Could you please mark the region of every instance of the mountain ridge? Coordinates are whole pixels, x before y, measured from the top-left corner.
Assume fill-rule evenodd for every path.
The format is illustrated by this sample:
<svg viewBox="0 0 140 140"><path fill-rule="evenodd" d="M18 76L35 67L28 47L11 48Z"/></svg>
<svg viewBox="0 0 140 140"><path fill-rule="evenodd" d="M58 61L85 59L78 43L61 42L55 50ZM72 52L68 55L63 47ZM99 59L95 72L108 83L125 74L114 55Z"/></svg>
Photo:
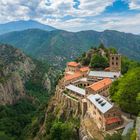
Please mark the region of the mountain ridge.
<svg viewBox="0 0 140 140"><path fill-rule="evenodd" d="M102 43L106 46L112 47L116 48L119 52L120 53L129 57L136 60L140 60L140 36L129 33L125 33L112 30L106 30L102 32L93 31L91 30L87 31L73 32L68 32L63 30L43 31L45 30L35 29L29 29L27 30L15 32L11 32L3 35L0 35L0 42L2 43L6 43L11 44L16 47L22 49L25 53L33 56L39 59L46 59L48 60L55 65L61 66L66 62L70 60L74 59L85 51L92 47L95 47Z"/></svg>
<svg viewBox="0 0 140 140"><path fill-rule="evenodd" d="M0 24L0 34L3 34L8 33L14 31L20 31L28 29L36 29L36 28L48 31L51 31L57 29L53 27L48 25L43 24L37 21L31 20L26 20L28 21L22 20L18 20L20 21L15 21L6 23Z"/></svg>

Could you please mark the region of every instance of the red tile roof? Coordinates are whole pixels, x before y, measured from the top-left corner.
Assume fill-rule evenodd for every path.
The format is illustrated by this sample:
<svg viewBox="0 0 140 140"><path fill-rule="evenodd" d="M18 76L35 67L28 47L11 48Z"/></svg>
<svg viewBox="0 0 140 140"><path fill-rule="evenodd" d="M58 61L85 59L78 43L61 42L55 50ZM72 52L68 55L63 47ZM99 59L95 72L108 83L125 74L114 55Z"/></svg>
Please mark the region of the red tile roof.
<svg viewBox="0 0 140 140"><path fill-rule="evenodd" d="M79 66L79 63L75 62L68 62L67 65L70 66L75 67Z"/></svg>
<svg viewBox="0 0 140 140"><path fill-rule="evenodd" d="M108 124L108 125L113 123L120 122L121 122L121 119L116 117L112 117L114 118L107 118L106 120L106 124Z"/></svg>
<svg viewBox="0 0 140 140"><path fill-rule="evenodd" d="M63 78L67 81L78 78L82 76L82 73L78 72L75 73L71 75L67 75Z"/></svg>
<svg viewBox="0 0 140 140"><path fill-rule="evenodd" d="M110 85L112 82L112 80L110 78L106 78L104 79L89 86L88 87L95 91L97 91L105 87Z"/></svg>
<svg viewBox="0 0 140 140"><path fill-rule="evenodd" d="M108 67L103 70L107 71L110 71L110 67Z"/></svg>
<svg viewBox="0 0 140 140"><path fill-rule="evenodd" d="M81 73L82 72L86 72L89 71L89 67L84 67L80 68Z"/></svg>

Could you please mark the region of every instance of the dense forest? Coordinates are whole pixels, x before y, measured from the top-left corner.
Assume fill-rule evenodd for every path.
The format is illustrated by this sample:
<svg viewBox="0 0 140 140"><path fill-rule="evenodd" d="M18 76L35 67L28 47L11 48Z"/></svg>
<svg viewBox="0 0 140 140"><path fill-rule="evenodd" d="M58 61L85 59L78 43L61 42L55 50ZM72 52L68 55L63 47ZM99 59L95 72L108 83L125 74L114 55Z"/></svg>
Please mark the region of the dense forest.
<svg viewBox="0 0 140 140"><path fill-rule="evenodd" d="M42 62L37 60L33 60L36 67L32 72L32 74L25 84L26 96L22 99L21 99L13 105L1 105L0 108L0 139L5 140L14 140L21 139L19 140L26 139L26 137L31 133L35 133L31 131L35 131L39 130L35 127L31 127L35 125L39 128L39 123L44 117L45 113L44 111L48 101L53 94L55 89L55 86L57 82L59 76L58 75L59 71L54 71L54 68L50 66L47 62ZM47 80L50 87L45 87L44 82L42 82L46 80ZM47 74L49 74L49 75L46 79ZM49 80L50 76L51 78L50 82ZM30 133L28 135L27 131L28 132Z"/></svg>
<svg viewBox="0 0 140 140"><path fill-rule="evenodd" d="M116 81L115 81L110 89L110 93L113 101L115 101L124 111L129 113L132 114L138 115L138 114L140 111L140 67L135 67L130 70L121 78Z"/></svg>

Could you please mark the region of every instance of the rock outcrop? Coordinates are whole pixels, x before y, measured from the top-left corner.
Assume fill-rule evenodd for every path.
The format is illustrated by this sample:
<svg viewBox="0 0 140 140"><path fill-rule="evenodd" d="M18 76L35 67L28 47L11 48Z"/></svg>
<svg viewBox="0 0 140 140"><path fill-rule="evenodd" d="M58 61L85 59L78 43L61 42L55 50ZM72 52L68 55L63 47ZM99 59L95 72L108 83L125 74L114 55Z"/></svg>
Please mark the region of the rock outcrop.
<svg viewBox="0 0 140 140"><path fill-rule="evenodd" d="M5 104L12 104L18 100L19 99L25 96L25 92L24 85L25 82L29 77L31 73L31 72L35 67L34 62L33 64L32 60L19 50L12 47L13 46L5 45L0 45L0 104L4 105Z"/></svg>

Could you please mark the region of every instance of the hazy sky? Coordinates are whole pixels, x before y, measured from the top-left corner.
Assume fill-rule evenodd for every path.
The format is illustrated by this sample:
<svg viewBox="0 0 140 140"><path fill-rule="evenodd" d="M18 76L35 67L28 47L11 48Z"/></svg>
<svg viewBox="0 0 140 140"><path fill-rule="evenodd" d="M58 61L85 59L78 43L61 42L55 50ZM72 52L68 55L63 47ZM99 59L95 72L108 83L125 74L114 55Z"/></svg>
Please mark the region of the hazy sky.
<svg viewBox="0 0 140 140"><path fill-rule="evenodd" d="M110 29L140 34L140 0L0 0L0 23L3 23L11 21L20 20L30 20L28 19L36 20L42 23L50 25L60 29L64 29L70 31L90 30L94 30L101 31L106 29Z"/></svg>

